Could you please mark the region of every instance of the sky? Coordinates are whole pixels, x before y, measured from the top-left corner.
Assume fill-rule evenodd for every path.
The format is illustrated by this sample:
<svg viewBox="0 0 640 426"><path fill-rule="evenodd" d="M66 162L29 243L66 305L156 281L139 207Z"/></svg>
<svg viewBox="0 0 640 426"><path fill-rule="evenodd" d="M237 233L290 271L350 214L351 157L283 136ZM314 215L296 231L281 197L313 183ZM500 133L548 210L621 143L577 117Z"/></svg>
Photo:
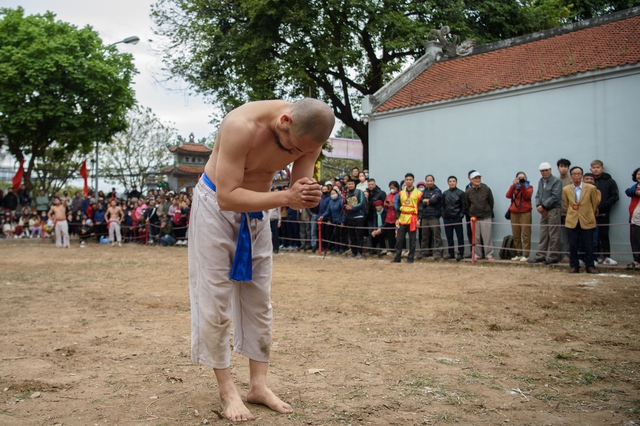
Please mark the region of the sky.
<svg viewBox="0 0 640 426"><path fill-rule="evenodd" d="M26 15L41 14L50 11L56 14L56 19L70 23L80 28L89 25L97 32L105 44L114 43L130 36L137 36L141 39L137 45L117 44L119 52L132 54L139 74L135 76L133 86L139 104L150 108L164 122L177 129L179 134L187 138L192 131L196 140L208 136L216 130L209 122L216 108L205 102L204 98L196 95L188 96L185 83L173 85L174 90L169 90L165 84L161 84L156 81L163 76L161 59L153 50L158 43L158 37L153 33L151 20L149 15L152 2L145 0L0 0L0 7L16 8L21 5Z"/></svg>

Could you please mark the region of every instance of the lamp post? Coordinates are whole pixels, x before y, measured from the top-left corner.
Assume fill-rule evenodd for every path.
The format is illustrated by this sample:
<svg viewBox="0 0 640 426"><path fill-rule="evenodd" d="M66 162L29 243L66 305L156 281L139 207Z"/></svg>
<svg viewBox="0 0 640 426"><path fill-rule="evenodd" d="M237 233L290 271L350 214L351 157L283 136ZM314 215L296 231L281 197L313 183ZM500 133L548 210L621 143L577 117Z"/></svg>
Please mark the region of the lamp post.
<svg viewBox="0 0 640 426"><path fill-rule="evenodd" d="M95 156L95 165L96 169L95 180L94 197L97 203L98 199L99 172L99 143L100 142L96 141ZM121 43L127 44L131 44L136 45L140 40L140 38L136 36L131 36L124 39L111 44L106 47L114 46Z"/></svg>

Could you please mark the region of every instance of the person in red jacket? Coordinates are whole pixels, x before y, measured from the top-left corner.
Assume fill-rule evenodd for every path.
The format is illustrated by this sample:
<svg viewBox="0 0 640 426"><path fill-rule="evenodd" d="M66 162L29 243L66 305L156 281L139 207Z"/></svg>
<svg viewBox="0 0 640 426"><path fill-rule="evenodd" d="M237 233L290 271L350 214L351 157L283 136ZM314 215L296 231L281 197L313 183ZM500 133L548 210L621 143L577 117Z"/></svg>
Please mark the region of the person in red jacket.
<svg viewBox="0 0 640 426"><path fill-rule="evenodd" d="M636 168L632 174L632 180L636 183L625 191L626 195L630 197L629 216L631 231L631 241L633 256L633 262L627 265L627 269L636 269L640 268L640 168Z"/></svg>
<svg viewBox="0 0 640 426"><path fill-rule="evenodd" d="M533 192L533 187L528 181L525 173L521 171L516 174L515 179L509 188L505 196L511 200L509 210L511 217L511 222L513 238L516 247L517 255L510 260L528 261L531 245L532 204L531 200Z"/></svg>

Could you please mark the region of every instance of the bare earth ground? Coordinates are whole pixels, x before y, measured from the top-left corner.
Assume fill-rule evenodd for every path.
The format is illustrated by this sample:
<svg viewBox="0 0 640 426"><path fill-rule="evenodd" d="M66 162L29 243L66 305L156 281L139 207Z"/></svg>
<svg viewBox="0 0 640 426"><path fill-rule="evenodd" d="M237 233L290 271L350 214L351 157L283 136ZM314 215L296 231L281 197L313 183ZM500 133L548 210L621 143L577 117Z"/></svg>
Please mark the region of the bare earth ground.
<svg viewBox="0 0 640 426"><path fill-rule="evenodd" d="M618 269L601 276L567 275L565 269L531 265L478 264L425 261L410 265L389 263L390 258L356 260L288 252L275 256L272 295L275 318L269 386L295 408L295 414L284 416L250 404L258 425L409 425L457 423L471 425L631 425L640 423L640 277ZM26 241L1 241L0 246L0 389L2 425L169 425L229 424L219 417L219 399L212 369L190 363L190 328L186 249L134 246L116 248L91 244L86 248L56 249L53 245ZM233 372L244 398L248 383L247 360L233 354Z"/></svg>

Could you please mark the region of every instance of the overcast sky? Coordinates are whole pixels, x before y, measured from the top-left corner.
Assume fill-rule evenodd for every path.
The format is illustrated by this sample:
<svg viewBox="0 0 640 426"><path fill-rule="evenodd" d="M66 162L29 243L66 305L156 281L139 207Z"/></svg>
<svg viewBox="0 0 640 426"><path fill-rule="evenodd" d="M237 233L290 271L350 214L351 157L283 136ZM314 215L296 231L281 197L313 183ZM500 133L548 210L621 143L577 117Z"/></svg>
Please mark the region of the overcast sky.
<svg viewBox="0 0 640 426"><path fill-rule="evenodd" d="M20 6L24 8L26 15L39 14L50 11L56 14L58 20L68 22L82 28L88 25L97 31L105 44L114 43L130 36L139 36L140 42L136 45L117 44L119 51L132 54L139 74L135 78L134 88L136 92L136 97L140 105L151 108L164 123L172 123L180 135L186 137L193 131L196 140L207 136L215 131L214 125L208 124L214 111L213 105L207 105L200 96L188 96L186 91L169 91L156 81L161 75L161 61L153 51L154 41L158 38L153 34L151 20L149 14L152 1L146 0L0 0L0 7L16 8Z"/></svg>

